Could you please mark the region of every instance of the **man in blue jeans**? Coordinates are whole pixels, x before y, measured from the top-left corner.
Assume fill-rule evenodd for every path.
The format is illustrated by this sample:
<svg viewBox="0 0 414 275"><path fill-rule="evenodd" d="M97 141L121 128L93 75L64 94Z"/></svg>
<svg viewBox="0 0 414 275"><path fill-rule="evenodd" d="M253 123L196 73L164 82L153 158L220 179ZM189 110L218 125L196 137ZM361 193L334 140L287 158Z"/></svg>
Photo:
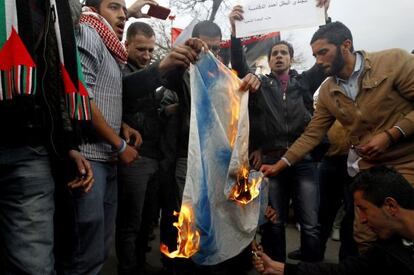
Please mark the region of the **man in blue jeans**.
<svg viewBox="0 0 414 275"><path fill-rule="evenodd" d="M67 105L58 47L63 44L68 47L61 48L67 58L68 78L72 80L77 77L76 48L73 32L71 14L67 0L58 1L58 9L48 1L6 1L6 8L3 14L6 25L0 24L0 75L0 123L2 130L0 137L0 245L1 249L0 274L40 274L49 275L54 274L54 257L53 253L54 239L53 219L55 207L54 195L55 183L52 177L52 157L59 161L63 159L70 160L64 170L84 179L77 178L65 187L82 192L89 190L94 180L89 163L75 150L81 137L76 134L74 130L79 124L80 120L70 115L71 108ZM53 28L51 13L59 14L59 28ZM56 36L56 31L60 31L61 37ZM90 101L86 95L84 103ZM42 31L48 26L48 32Z"/></svg>
<svg viewBox="0 0 414 275"><path fill-rule="evenodd" d="M124 101L123 112L124 121L132 127L140 132L143 142L139 149L140 158L131 165L118 164L119 200L116 234L116 247L118 262L118 275L139 274L145 274L145 254L147 249L149 233L158 207L158 177L159 161L161 157L160 147L161 123L158 112L162 95L155 90L147 96L134 100ZM124 69L122 74L127 75L150 66L155 45L155 34L151 26L143 22L134 22L128 27L125 45L128 53L128 62Z"/></svg>

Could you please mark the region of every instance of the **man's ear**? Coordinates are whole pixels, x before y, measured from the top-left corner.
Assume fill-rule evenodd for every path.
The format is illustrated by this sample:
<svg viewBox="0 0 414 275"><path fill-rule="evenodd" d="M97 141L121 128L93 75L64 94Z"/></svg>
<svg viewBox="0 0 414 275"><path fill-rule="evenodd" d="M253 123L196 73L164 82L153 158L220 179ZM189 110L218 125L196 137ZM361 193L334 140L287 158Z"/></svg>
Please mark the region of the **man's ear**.
<svg viewBox="0 0 414 275"><path fill-rule="evenodd" d="M399 210L400 207L398 203L394 198L390 197L386 197L384 201L384 203L383 207L390 215L395 216L395 215Z"/></svg>
<svg viewBox="0 0 414 275"><path fill-rule="evenodd" d="M353 52L352 48L353 50L353 44L351 40L350 39L346 39L342 44L342 46L341 44L343 52L344 54L346 50L347 53L348 51L352 53Z"/></svg>

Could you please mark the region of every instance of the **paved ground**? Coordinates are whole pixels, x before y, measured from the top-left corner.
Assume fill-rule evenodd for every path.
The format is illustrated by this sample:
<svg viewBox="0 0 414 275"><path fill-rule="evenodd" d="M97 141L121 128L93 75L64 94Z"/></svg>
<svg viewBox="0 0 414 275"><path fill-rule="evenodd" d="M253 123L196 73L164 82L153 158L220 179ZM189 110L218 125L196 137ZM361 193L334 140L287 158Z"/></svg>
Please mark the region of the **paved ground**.
<svg viewBox="0 0 414 275"><path fill-rule="evenodd" d="M160 255L159 248L158 227L156 232L157 238L151 242L152 251L147 254L147 260L148 264L155 268L161 268ZM297 249L299 246L299 233L296 229L292 223L287 226L287 252ZM325 261L328 262L333 263L337 262L337 258L339 247L339 242L329 240L327 246L325 257ZM102 275L116 275L117 273L116 268L117 262L114 249L112 249L110 256L105 265L102 272ZM256 271L252 270L248 274L253 275L259 274ZM288 262L293 262L295 261L288 260Z"/></svg>

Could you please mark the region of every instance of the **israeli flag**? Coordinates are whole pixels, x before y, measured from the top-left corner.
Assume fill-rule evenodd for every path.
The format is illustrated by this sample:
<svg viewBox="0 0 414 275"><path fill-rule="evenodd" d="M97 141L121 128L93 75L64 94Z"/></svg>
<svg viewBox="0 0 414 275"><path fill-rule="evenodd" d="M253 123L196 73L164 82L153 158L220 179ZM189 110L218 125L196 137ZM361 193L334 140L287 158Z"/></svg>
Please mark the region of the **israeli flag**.
<svg viewBox="0 0 414 275"><path fill-rule="evenodd" d="M183 197L183 205L190 205L194 213L196 229L200 232L200 249L192 258L195 263L202 265L212 265L220 263L237 255L252 242L257 228L260 214L267 205L267 183L263 181L259 187L260 194L249 203L243 204L229 198L237 180L234 176L236 171L240 170L243 165L248 165L249 126L248 111L248 92L239 92L241 80L210 53L203 55L197 63L190 68L191 90L191 112L187 177Z"/></svg>

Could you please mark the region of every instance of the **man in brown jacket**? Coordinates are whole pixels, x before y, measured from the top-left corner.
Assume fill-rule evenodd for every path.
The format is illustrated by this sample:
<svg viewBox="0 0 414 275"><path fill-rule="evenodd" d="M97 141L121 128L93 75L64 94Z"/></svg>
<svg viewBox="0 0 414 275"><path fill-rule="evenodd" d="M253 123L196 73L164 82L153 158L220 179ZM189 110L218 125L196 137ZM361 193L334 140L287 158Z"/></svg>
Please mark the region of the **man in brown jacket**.
<svg viewBox="0 0 414 275"><path fill-rule="evenodd" d="M394 49L373 53L353 50L352 34L346 26L339 22L334 22L323 26L313 35L311 42L312 51L319 65L323 67L326 73L331 76L322 85L313 118L304 132L289 149L279 161L272 165L262 165L261 170L267 176L273 176L301 159L317 145L321 142L324 136L334 122L338 120L343 126L345 130L345 139L350 147L348 158L348 170L351 175L379 164L391 166L400 173L414 186L414 56L403 50ZM374 240L375 236L364 229L358 228L362 225L356 221L354 238L361 244Z"/></svg>
<svg viewBox="0 0 414 275"><path fill-rule="evenodd" d="M295 163L320 143L326 133L336 119L342 124L346 131L345 139L357 157L355 163L347 162L360 171L379 164L391 165L414 186L414 56L403 50L394 49L373 53L369 53L362 51L353 51L352 34L346 26L339 22L334 22L323 26L315 33L311 41L312 50L318 64L323 67L330 78L322 84L314 116L302 136L295 142L278 162L272 165L264 165L260 168L267 176L275 175L287 167Z"/></svg>

